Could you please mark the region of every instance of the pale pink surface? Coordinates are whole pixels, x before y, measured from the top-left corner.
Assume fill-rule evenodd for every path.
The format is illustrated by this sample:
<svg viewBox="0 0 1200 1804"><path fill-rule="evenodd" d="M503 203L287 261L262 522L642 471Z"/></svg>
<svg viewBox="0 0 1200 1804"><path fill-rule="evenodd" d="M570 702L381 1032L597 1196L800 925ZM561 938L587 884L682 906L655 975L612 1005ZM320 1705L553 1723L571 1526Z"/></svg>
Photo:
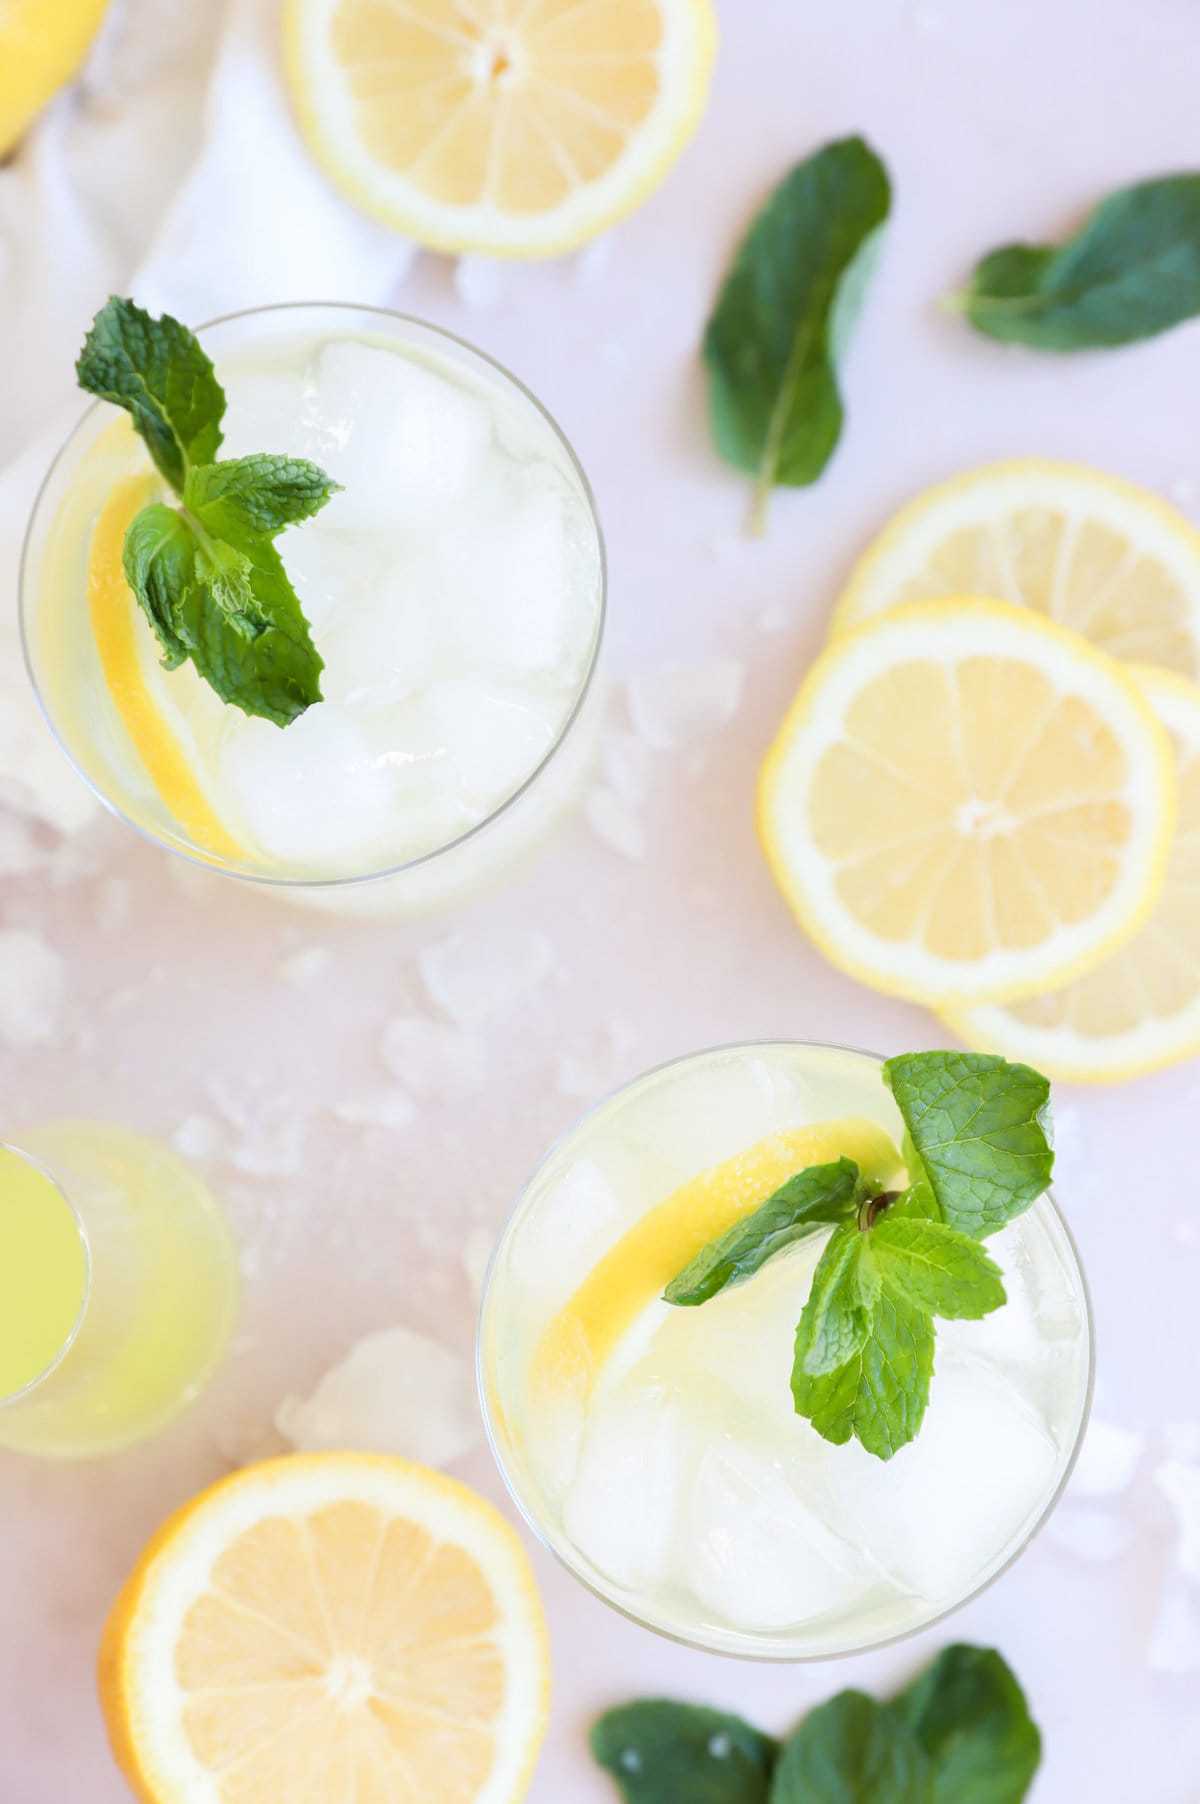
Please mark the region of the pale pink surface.
<svg viewBox="0 0 1200 1804"><path fill-rule="evenodd" d="M121 1578L159 1518L264 1437L281 1394L306 1387L360 1333L398 1320L429 1329L470 1353L474 1310L458 1251L467 1225L494 1231L545 1144L584 1106L553 1087L558 1056L591 1049L611 1017L624 1027L623 1076L692 1047L738 1038L792 1034L898 1050L945 1039L928 1014L875 997L831 971L795 931L758 854L750 811L755 770L787 698L818 644L839 578L864 538L916 487L979 459L1033 452L1094 461L1189 505L1200 488L1200 325L1126 353L1057 362L989 347L935 307L981 251L1012 236L1058 233L1109 185L1200 161L1195 93L1200 12L1192 0L1010 0L994 8L953 0L731 0L712 105L697 142L666 189L583 263L499 271L486 311L463 305L449 263L423 258L396 301L474 339L515 369L561 418L595 483L611 553L610 671L615 677L725 655L746 665L746 699L730 727L654 759L646 861L624 860L578 822L522 880L463 919L466 929L518 922L546 932L558 960L550 980L487 1026L488 1086L456 1102L425 1102L403 1136L343 1124L329 1109L387 1080L378 1045L388 1018L426 1004L414 956L446 928L362 927L298 914L234 884L188 874L113 824L87 842L93 866L68 882L4 879L4 925L38 926L68 961L71 1002L53 1044L2 1058L7 1129L53 1114L96 1115L170 1137L188 1115L220 1116L207 1086L279 1096L308 1122L299 1173L263 1178L211 1163L248 1255L243 1331L234 1356L202 1404L153 1446L102 1466L63 1469L0 1459L0 1797L4 1804L118 1804L128 1796L107 1758L90 1676L99 1624ZM1200 1801L1200 1677L1152 1674L1145 1651L1162 1585L1172 1575L1173 1525L1149 1478L1169 1423L1197 1416L1195 1297L1200 1274L1193 1154L1200 1086L1194 1067L1108 1093L1063 1092L1060 1194L1088 1269L1101 1330L1099 1414L1150 1436L1134 1487L1107 1510L1132 1526L1129 1548L1111 1562L1085 1563L1046 1537L983 1599L913 1644L821 1668L757 1669L675 1649L606 1612L539 1552L556 1653L556 1709L532 1804L611 1797L585 1750L586 1724L604 1705L652 1690L735 1706L774 1730L847 1683L886 1691L953 1637L999 1644L1027 1687L1047 1737L1038 1804ZM696 345L729 249L758 201L788 163L829 137L861 129L886 157L897 187L896 217L847 373L849 432L820 488L776 499L765 544L739 539L745 487L710 451ZM328 949L328 963L304 985L284 983L280 963L309 944ZM482 1450L462 1471L499 1500L502 1488Z"/></svg>

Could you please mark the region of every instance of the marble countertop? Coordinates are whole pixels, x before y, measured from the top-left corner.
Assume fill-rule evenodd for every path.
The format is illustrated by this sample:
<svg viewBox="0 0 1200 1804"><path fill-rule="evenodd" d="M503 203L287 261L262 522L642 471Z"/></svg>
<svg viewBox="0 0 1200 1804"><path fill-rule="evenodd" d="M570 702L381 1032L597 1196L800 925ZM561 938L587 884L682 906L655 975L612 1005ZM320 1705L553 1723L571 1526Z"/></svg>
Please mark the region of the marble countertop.
<svg viewBox="0 0 1200 1804"><path fill-rule="evenodd" d="M559 416L594 481L611 551L609 800L580 815L518 882L449 923L360 925L299 912L232 882L193 873L104 819L0 880L0 922L40 932L62 960L66 994L39 1044L0 1047L8 1129L63 1113L115 1120L190 1147L229 1207L243 1251L245 1311L232 1356L206 1396L146 1449L82 1468L0 1459L0 1795L7 1804L122 1804L128 1797L107 1756L91 1677L98 1626L125 1571L163 1514L234 1463L272 1445L274 1410L371 1329L402 1322L472 1353L475 1263L543 1149L598 1091L672 1054L736 1038L819 1037L888 1050L940 1043L933 1018L843 979L799 935L767 876L750 820L754 772L794 684L816 650L841 576L862 541L917 487L978 460L1028 452L1092 461L1157 490L1200 519L1200 325L1126 353L1056 361L1008 352L976 339L934 305L982 251L1017 235L1054 236L1110 186L1196 162L1200 8L1193 0L839 0L728 0L714 96L700 136L669 184L631 221L579 258L532 269L418 259L395 301L475 340L518 372ZM1118 1488L1100 1457L1097 1496L1075 1486L1052 1526L996 1588L916 1642L825 1667L757 1668L677 1649L610 1614L538 1551L551 1623L558 1691L531 1804L604 1804L613 1794L586 1754L586 1724L605 1705L653 1690L731 1706L775 1730L848 1683L886 1692L952 1637L999 1645L1027 1688L1047 1742L1037 1804L1200 1804L1200 1581L1181 1577L1180 1527L1155 1478L1169 1455L1197 1457L1200 1223L1188 1146L1200 1075L1189 1067L1108 1092L1061 1091L1059 1197L1079 1243L1098 1311L1100 1421L1142 1437L1134 1475ZM754 206L788 165L826 138L863 130L888 161L896 186L895 220L846 375L848 431L819 487L776 499L766 540L743 539L744 486L711 452L696 346L725 259ZM546 937L553 967L484 1023L485 1081L471 1091L422 1098L401 1130L345 1118L383 1110L400 1080L381 1052L389 1021L412 1012L436 1018L420 955L455 932L478 950L533 931ZM681 698L695 714L669 748L646 746L644 727ZM503 1503L501 1486L480 1444L453 1468Z"/></svg>

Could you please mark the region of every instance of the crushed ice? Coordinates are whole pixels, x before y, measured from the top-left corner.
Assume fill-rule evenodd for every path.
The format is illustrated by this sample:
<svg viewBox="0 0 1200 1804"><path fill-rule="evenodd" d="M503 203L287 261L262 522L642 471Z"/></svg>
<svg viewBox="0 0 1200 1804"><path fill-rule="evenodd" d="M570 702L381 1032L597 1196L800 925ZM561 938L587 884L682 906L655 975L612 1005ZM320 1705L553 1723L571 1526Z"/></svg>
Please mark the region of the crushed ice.
<svg viewBox="0 0 1200 1804"><path fill-rule="evenodd" d="M282 960L278 968L278 976L287 984L299 987L311 982L323 972L328 965L330 956L327 948L314 944L301 948Z"/></svg>
<svg viewBox="0 0 1200 1804"><path fill-rule="evenodd" d="M417 959L421 976L430 999L463 1028L478 1028L543 982L552 972L555 961L553 949L545 935L535 930L513 929L462 930L423 950Z"/></svg>
<svg viewBox="0 0 1200 1804"><path fill-rule="evenodd" d="M1154 1670L1173 1675L1184 1675L1200 1671L1200 1609L1178 1584L1167 1583L1151 1631L1147 1649L1148 1662Z"/></svg>
<svg viewBox="0 0 1200 1804"><path fill-rule="evenodd" d="M1089 1425L1071 1482L1071 1491L1074 1496L1088 1498L1109 1497L1124 1490L1131 1483L1143 1450L1146 1437L1136 1432L1126 1430L1094 1416Z"/></svg>
<svg viewBox="0 0 1200 1804"><path fill-rule="evenodd" d="M627 684L628 705L635 728L646 744L656 749L668 749L684 743L695 734L715 731L733 719L740 705L744 678L743 666L734 660L717 658L697 665L675 665L633 676Z"/></svg>
<svg viewBox="0 0 1200 1804"><path fill-rule="evenodd" d="M1176 1551L1176 1562L1180 1570L1192 1578L1200 1580L1200 1464L1173 1458L1162 1463L1154 1473L1155 1484L1174 1511L1179 1538Z"/></svg>
<svg viewBox="0 0 1200 1804"><path fill-rule="evenodd" d="M1108 1561L1116 1558L1127 1549L1132 1539L1131 1529L1115 1515L1101 1508L1063 1503L1051 1516L1047 1524L1047 1537L1064 1551L1075 1557L1091 1561Z"/></svg>
<svg viewBox="0 0 1200 1804"><path fill-rule="evenodd" d="M628 1071L629 1057L636 1036L626 1024L616 1019L609 1019L599 1037L583 1050L562 1052L556 1064L554 1080L556 1090L562 1095L590 1102L596 1100L614 1090Z"/></svg>
<svg viewBox="0 0 1200 1804"><path fill-rule="evenodd" d="M363 1337L322 1377L309 1397L285 1396L275 1412L275 1425L297 1451L347 1450L393 1454L437 1467L465 1455L478 1438L478 1415L470 1366L447 1346L402 1325Z"/></svg>
<svg viewBox="0 0 1200 1804"><path fill-rule="evenodd" d="M589 792L585 802L585 816L591 829L604 843L632 862L644 860L647 848L646 831L639 814L612 789L604 785L598 785Z"/></svg>
<svg viewBox="0 0 1200 1804"><path fill-rule="evenodd" d="M377 1086L358 1095L333 1105L333 1114L348 1124L380 1128L392 1132L404 1132L416 1117L416 1106L407 1093L398 1086Z"/></svg>
<svg viewBox="0 0 1200 1804"><path fill-rule="evenodd" d="M30 1048L53 1040L66 994L66 970L61 956L38 931L13 928L0 931L0 1039L14 1049Z"/></svg>
<svg viewBox="0 0 1200 1804"><path fill-rule="evenodd" d="M380 1053L389 1070L411 1095L439 1100L452 1098L481 1089L485 1078L484 1045L476 1034L416 1013L396 1017L385 1027Z"/></svg>

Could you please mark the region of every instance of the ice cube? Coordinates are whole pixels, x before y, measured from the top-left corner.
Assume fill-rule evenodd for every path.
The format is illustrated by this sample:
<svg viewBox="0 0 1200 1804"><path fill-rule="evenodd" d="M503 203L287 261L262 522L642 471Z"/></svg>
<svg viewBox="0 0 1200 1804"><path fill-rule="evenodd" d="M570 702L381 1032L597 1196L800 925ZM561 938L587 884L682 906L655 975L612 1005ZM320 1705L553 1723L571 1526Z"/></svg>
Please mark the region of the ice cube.
<svg viewBox="0 0 1200 1804"><path fill-rule="evenodd" d="M805 1121L804 1095L796 1078L777 1061L756 1057L718 1057L676 1070L640 1098L631 1098L626 1121L626 1139L651 1150L673 1169L678 1183L747 1149L768 1135Z"/></svg>
<svg viewBox="0 0 1200 1804"><path fill-rule="evenodd" d="M430 747L444 753L445 786L481 814L499 805L531 776L550 750L562 721L562 700L502 679L464 676L436 683L419 704Z"/></svg>
<svg viewBox="0 0 1200 1804"><path fill-rule="evenodd" d="M226 397L221 458L230 459L265 454L301 457L320 463L330 447L328 435L323 426L316 385L311 373L299 366L268 369L242 367L233 360L221 374Z"/></svg>
<svg viewBox="0 0 1200 1804"><path fill-rule="evenodd" d="M645 828L637 812L613 790L605 785L597 785L588 794L585 804L585 814L592 831L610 847L632 862L641 861L646 855L647 841Z"/></svg>
<svg viewBox="0 0 1200 1804"><path fill-rule="evenodd" d="M548 1182L540 1180L512 1234L509 1249L509 1270L513 1280L534 1294L552 1288L559 1301L570 1295L614 1242L626 1221L620 1197L597 1166L588 1158L578 1158L553 1173Z"/></svg>
<svg viewBox="0 0 1200 1804"><path fill-rule="evenodd" d="M329 427L329 443L323 450L324 467L344 488L327 506L323 516L331 529L362 527L408 530L437 519L466 493L477 476L493 439L489 407L447 366L444 370L402 353L350 340L328 342L320 353L317 380L320 404Z"/></svg>
<svg viewBox="0 0 1200 1804"><path fill-rule="evenodd" d="M612 1018L604 1026L600 1034L583 1050L563 1052L557 1061L554 1080L556 1090L562 1095L592 1102L614 1090L627 1072L630 1051L634 1042L634 1034L624 1022Z"/></svg>
<svg viewBox="0 0 1200 1804"><path fill-rule="evenodd" d="M1147 1650L1148 1663L1155 1670L1174 1675L1184 1675L1200 1671L1200 1610L1178 1583L1168 1582L1153 1624Z"/></svg>
<svg viewBox="0 0 1200 1804"><path fill-rule="evenodd" d="M249 833L267 855L303 871L330 875L367 872L385 857L395 805L393 788L387 770L371 754L363 733L353 721L329 704L314 705L284 729L260 718L243 718L233 724L223 745L220 763L222 781L232 792Z"/></svg>
<svg viewBox="0 0 1200 1804"><path fill-rule="evenodd" d="M1133 1479L1146 1440L1142 1433L1126 1430L1093 1416L1088 1426L1071 1482L1072 1496L1095 1498L1112 1496L1124 1490Z"/></svg>
<svg viewBox="0 0 1200 1804"><path fill-rule="evenodd" d="M478 1090L485 1080L484 1046L476 1035L416 1013L394 1018L385 1029L381 1049L383 1061L411 1095L439 1100L455 1097Z"/></svg>
<svg viewBox="0 0 1200 1804"><path fill-rule="evenodd" d="M604 732L601 750L601 762L606 779L614 794L631 809L640 809L648 798L651 784L651 759L645 743L637 736L620 727L609 725Z"/></svg>
<svg viewBox="0 0 1200 1804"><path fill-rule="evenodd" d="M421 976L431 1000L463 1027L479 1027L543 982L554 968L554 950L545 935L535 930L495 928L460 931L420 952L418 963Z"/></svg>
<svg viewBox="0 0 1200 1804"><path fill-rule="evenodd" d="M744 670L739 663L726 659L714 659L705 663L673 666L637 675L628 682L629 708L636 730L649 746L662 750L679 745L697 734L713 731L728 723L737 712L743 688Z"/></svg>
<svg viewBox="0 0 1200 1804"><path fill-rule="evenodd" d="M587 505L569 480L547 463L524 464L502 482L498 479L474 499L469 518L439 541L430 565L430 584L436 589L452 644L461 658L471 666L486 665L522 676L549 674L564 680L580 665L589 648L595 628L600 571L598 542Z"/></svg>
<svg viewBox="0 0 1200 1804"><path fill-rule="evenodd" d="M564 1501L563 1524L572 1543L600 1572L629 1590L658 1589L672 1581L679 1550L679 1533L698 1450L698 1431L680 1391L655 1389L643 1391L622 1390L593 1408L584 1437L577 1473Z"/></svg>
<svg viewBox="0 0 1200 1804"><path fill-rule="evenodd" d="M227 1149L227 1134L221 1123L202 1113L187 1115L179 1124L172 1137L174 1146L186 1160L209 1161L224 1157Z"/></svg>
<svg viewBox="0 0 1200 1804"><path fill-rule="evenodd" d="M705 1449L692 1485L686 1527L681 1544L681 1568L693 1593L721 1622L749 1630L780 1629L853 1604L878 1577L878 1570L819 1520L788 1480L785 1462L733 1436L723 1436Z"/></svg>
<svg viewBox="0 0 1200 1804"><path fill-rule="evenodd" d="M328 966L330 955L327 948L314 944L300 949L283 960L278 968L278 974L286 984L296 987L306 985L320 975Z"/></svg>
<svg viewBox="0 0 1200 1804"><path fill-rule="evenodd" d="M480 1298L495 1244L495 1235L484 1228L477 1227L469 1229L461 1245L459 1256L466 1281L471 1294L476 1301Z"/></svg>
<svg viewBox="0 0 1200 1804"><path fill-rule="evenodd" d="M478 1439L478 1419L474 1384L468 1364L447 1347L407 1327L396 1327L364 1337L322 1378L308 1398L285 1396L275 1414L276 1427L297 1451L355 1451L393 1454L436 1467L463 1456Z"/></svg>
<svg viewBox="0 0 1200 1804"><path fill-rule="evenodd" d="M462 254L457 259L454 278L456 292L464 307L473 312L487 312L495 310L505 302L512 282L513 266L496 258L475 254Z"/></svg>
<svg viewBox="0 0 1200 1804"><path fill-rule="evenodd" d="M11 928L0 931L0 1041L17 1050L50 1043L56 1031L66 992L66 971L62 958L39 931Z"/></svg>
<svg viewBox="0 0 1200 1804"><path fill-rule="evenodd" d="M1192 1578L1200 1579L1200 1465L1178 1459L1169 1459L1159 1466L1154 1475L1156 1485L1173 1509L1179 1533L1176 1557L1178 1567Z"/></svg>
<svg viewBox="0 0 1200 1804"><path fill-rule="evenodd" d="M363 595L370 594L386 572L386 561L361 538L328 530L320 516L288 530L277 543L286 570L322 654L326 656L331 634L342 617L357 618Z"/></svg>
<svg viewBox="0 0 1200 1804"><path fill-rule="evenodd" d="M353 710L381 708L405 699L428 684L439 659L439 640L432 600L419 563L398 553L371 585L356 594L353 608L330 626L320 643L326 666L323 688L328 698Z"/></svg>
<svg viewBox="0 0 1200 1804"><path fill-rule="evenodd" d="M812 1476L812 1497L821 1509L830 1509L829 1522L856 1545L866 1547L897 1582L933 1603L950 1603L981 1581L1029 1530L1049 1499L1059 1462L1058 1449L1043 1423L1025 1408L1016 1389L982 1371L938 1363L926 1417L918 1438L883 1463L855 1443L832 1448L813 1433L807 1435L803 1454Z"/></svg>

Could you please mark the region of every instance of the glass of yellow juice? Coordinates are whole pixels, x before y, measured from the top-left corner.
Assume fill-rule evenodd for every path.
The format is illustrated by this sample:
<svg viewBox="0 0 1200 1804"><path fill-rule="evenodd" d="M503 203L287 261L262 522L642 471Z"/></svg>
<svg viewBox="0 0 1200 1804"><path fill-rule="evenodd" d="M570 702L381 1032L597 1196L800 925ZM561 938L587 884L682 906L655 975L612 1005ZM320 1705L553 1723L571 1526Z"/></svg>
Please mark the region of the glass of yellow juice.
<svg viewBox="0 0 1200 1804"><path fill-rule="evenodd" d="M0 1447L45 1457L76 1458L109 1454L148 1436L171 1420L198 1394L228 1347L237 1311L239 1282L235 1245L223 1214L201 1180L177 1156L148 1138L117 1128L86 1121L42 1125L23 1134L21 1147L0 1144Z"/></svg>

